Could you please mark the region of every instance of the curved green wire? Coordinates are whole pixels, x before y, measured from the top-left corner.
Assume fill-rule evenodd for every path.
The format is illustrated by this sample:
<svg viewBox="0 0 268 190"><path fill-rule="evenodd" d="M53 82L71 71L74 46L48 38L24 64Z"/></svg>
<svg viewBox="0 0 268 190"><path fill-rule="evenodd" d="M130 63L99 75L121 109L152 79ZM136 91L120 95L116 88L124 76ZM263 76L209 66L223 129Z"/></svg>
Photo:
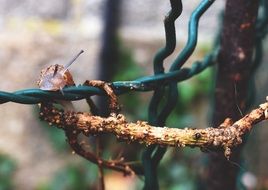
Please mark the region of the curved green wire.
<svg viewBox="0 0 268 190"><path fill-rule="evenodd" d="M182 4L181 0L170 0L171 10L164 20L165 35L166 41L165 47L161 48L156 54L154 58L154 75L164 74L164 68L163 64L165 59L174 52L176 45L176 34L174 21L179 17L182 12ZM157 167L152 160L152 154L156 147L156 146L152 145L147 148L143 153L142 157L142 161L144 169L144 174L145 178L144 189L159 189L158 185L157 172ZM158 115L157 111L164 94L164 87L160 82L156 88L155 87L154 93L151 99L148 110L148 120L151 125L159 126Z"/></svg>
<svg viewBox="0 0 268 190"><path fill-rule="evenodd" d="M197 43L198 29L198 24L199 20L202 15L210 6L214 1L208 1L202 1L199 5L193 12L190 19L188 31L188 40L185 47L171 66L170 71L175 70L179 70L181 67L185 62L191 55L195 48ZM177 83L173 81L172 81L169 86L167 101L166 105L164 107L159 116L159 120L162 121L166 120L166 119L170 113L176 106L178 95L178 90ZM154 155L153 156L152 160L155 165L159 165L158 164L164 155L166 151L166 148L160 147L158 147L158 148Z"/></svg>
<svg viewBox="0 0 268 190"><path fill-rule="evenodd" d="M193 52L195 48L197 43L198 31L198 26L199 20L200 18L203 14L212 4L215 0L203 0L199 5L193 12L191 15L188 27L188 39L186 45L182 51L174 61L170 69L170 71L176 70L178 69L186 62Z"/></svg>
<svg viewBox="0 0 268 190"><path fill-rule="evenodd" d="M81 85L77 86L67 87L63 89L63 95L60 91L55 92L45 91L38 89L26 89L13 92L8 92L0 91L0 104L8 102L12 102L24 104L36 104L46 100L57 99L70 101L74 101L84 99L93 95L101 95L105 96L105 92L96 87L82 86ZM168 85L172 81L180 82L189 78L201 72L212 64L211 60L215 57L210 53L204 60L203 62L198 61L193 64L191 68L184 68L180 70L176 71L169 72L164 74L160 74L153 76L149 76L143 77L133 81L119 81L111 83L114 89L116 94L119 95L133 91L138 91L142 92L147 91L151 91L155 89L159 86L159 82L164 85Z"/></svg>
<svg viewBox="0 0 268 190"><path fill-rule="evenodd" d="M63 90L64 96L59 92L52 92L42 91L38 89L29 89L17 91L13 93L0 91L0 103L5 103L10 101L18 103L27 104L36 104L45 100L50 99L59 99L71 101L83 99L89 96L96 95L104 95L104 92L99 89L92 87L80 86L75 87L68 87ZM193 76L192 72L197 72L193 74L196 74L201 71L192 68L178 71L174 71L164 74L160 74L153 76L145 77L132 81L120 81L112 83L118 95L132 91L148 91L156 89L162 81L164 85L167 85L170 81L174 81L178 82L187 79L192 76ZM204 0L198 8L194 11L193 15L197 15L191 17L189 26L196 26L197 20L207 8L213 1L211 0ZM190 27L194 29L189 30L189 39L187 44L182 53L186 55L190 54L184 53L187 49L191 50L190 44L195 45L194 41L195 37L192 32L196 27ZM176 66L177 58L172 66L172 68ZM206 69L203 66L202 69ZM197 65L201 65L200 63ZM181 56L177 57L180 58Z"/></svg>
<svg viewBox="0 0 268 190"><path fill-rule="evenodd" d="M181 0L170 0L171 8L171 10L165 18L164 20L165 36L166 42L165 47L162 48L158 50L154 58L154 62L153 60L154 66L154 70L155 74L164 72L163 61L170 55L174 52L176 45L176 38L175 23L174 23L177 18L181 15L182 11L182 4Z"/></svg>
<svg viewBox="0 0 268 190"><path fill-rule="evenodd" d="M188 39L186 45L182 51L171 66L170 71L179 70L186 60L190 57L194 50L196 46L198 34L198 23L200 18L203 14L210 6L215 1L213 0L203 0L199 5L193 12L190 18L189 24L188 35ZM159 118L163 120L163 119L167 117L171 111L176 105L178 95L178 91L176 83L172 81L169 86L168 100L169 100L165 106L160 114ZM196 66L195 64L194 67Z"/></svg>
<svg viewBox="0 0 268 190"><path fill-rule="evenodd" d="M161 48L156 54L153 61L154 65L154 74L156 75L164 73L164 68L163 64L165 59L174 52L176 45L176 39L175 20L179 17L182 12L182 4L181 0L170 0L171 8L171 10L165 18L164 20L165 36L166 42L165 47ZM149 113L148 119L151 124L157 125L157 120L156 122L157 116L157 108L162 98L164 92L163 91L163 87L160 82L157 89L156 87L152 97L149 105L149 109L148 113Z"/></svg>
<svg viewBox="0 0 268 190"><path fill-rule="evenodd" d="M177 83L190 78L195 75L201 72L208 67L214 64L217 50L215 50L210 54L205 57L203 61L198 61L193 64L191 68L181 68L191 55L193 52L196 46L198 34L198 23L201 16L210 6L215 0L203 0L191 15L188 28L188 39L186 45L182 51L174 61L168 72L164 74L164 68L163 63L165 58L175 51L176 41L174 21L181 13L180 7L181 1L179 0L170 0L171 4L171 11L164 21L166 36L166 46L158 51L154 59L154 67L155 75L143 77L132 81L119 81L111 83L116 94L119 95L133 91L138 91L142 92L147 91L155 91L149 109L150 115L148 120L152 123L156 123L160 126L162 125L173 108L177 99ZM0 91L0 104L8 102L12 102L24 104L35 104L53 99L59 99L71 101L79 100L87 98L93 95L105 95L104 91L98 88L80 85L63 89L63 94L60 92L53 92L43 91L39 89L27 89L14 92L13 93L9 92ZM165 148L159 148L155 151L155 146L150 146L142 157L144 165L145 179L145 189L158 189L157 176L152 173L165 153ZM268 2L263 0L264 8L264 14L260 21L256 27L256 31L255 58L252 65L252 69L255 70L261 61L262 53L262 40L267 33L268 17ZM166 104L159 114L157 114L157 108L164 94L163 87L165 86L169 86L169 91L168 100Z"/></svg>

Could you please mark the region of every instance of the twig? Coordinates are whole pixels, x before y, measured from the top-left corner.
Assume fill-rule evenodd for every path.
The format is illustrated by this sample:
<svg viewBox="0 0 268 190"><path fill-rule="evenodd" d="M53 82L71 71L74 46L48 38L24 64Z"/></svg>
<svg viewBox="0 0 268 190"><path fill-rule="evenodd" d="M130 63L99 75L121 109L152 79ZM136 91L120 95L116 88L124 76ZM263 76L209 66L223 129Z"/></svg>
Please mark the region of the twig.
<svg viewBox="0 0 268 190"><path fill-rule="evenodd" d="M100 167L110 168L110 169L124 173L124 175L130 175L134 174L134 172L128 165L123 162L120 162L116 160L115 161L111 160L107 161L100 158L94 154L88 151L85 151L79 143L77 139L78 139L77 136L79 135L79 131L75 128L71 127L69 127L65 129L65 133L67 138L67 140L71 147L73 149L75 153L83 157L93 163L94 163Z"/></svg>

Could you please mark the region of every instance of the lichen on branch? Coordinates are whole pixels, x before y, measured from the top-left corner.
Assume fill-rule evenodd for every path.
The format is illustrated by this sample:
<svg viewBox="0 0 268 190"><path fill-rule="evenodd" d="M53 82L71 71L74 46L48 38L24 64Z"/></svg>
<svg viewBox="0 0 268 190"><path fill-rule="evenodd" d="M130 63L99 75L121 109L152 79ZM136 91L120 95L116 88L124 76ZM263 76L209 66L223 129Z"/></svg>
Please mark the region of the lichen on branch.
<svg viewBox="0 0 268 190"><path fill-rule="evenodd" d="M239 120L233 123L229 117L217 128L194 129L188 128L183 129L153 126L149 125L146 121L128 122L123 114L118 114L119 108L116 96L110 84L103 81L94 80L84 82L84 85L97 87L103 90L109 98L109 108L111 112L110 117L105 117L95 116L87 112L77 112L60 109L54 106L52 102L44 102L40 104L40 119L47 121L50 125L54 125L64 130L68 141L73 150L78 154L88 160L96 164L100 167L104 167L120 171L127 175L129 175L135 172L127 163L120 160L112 160L108 161L104 160L92 153L84 150L78 140L78 135L82 133L87 136L105 133L113 133L118 139L130 142L138 142L142 144L150 145L154 144L164 146L183 147L187 146L192 147L199 147L203 149L223 149L227 159L229 159L231 154L231 149L242 143L242 139L243 135L250 131L253 125L261 121L268 119L268 102L260 105L260 107L254 110ZM47 75L51 76L51 72L46 72L47 70L41 74L41 79L46 78ZM63 81L67 84L69 82L67 77L65 77L67 81ZM88 103L93 102L89 99L86 99ZM61 90L60 88L56 90Z"/></svg>
<svg viewBox="0 0 268 190"><path fill-rule="evenodd" d="M268 119L268 104L267 102L260 105L259 108L253 110L242 118L234 123L230 122L230 119L226 119L224 123L217 128L194 129L188 128L181 129L164 127L162 128L150 125L144 121L138 121L134 123L127 121L124 115L120 114L111 114L109 117L105 118L98 116L94 116L89 113L83 112L66 112L53 106L53 103L42 104L40 111L41 120L42 119L64 130L72 129L76 133L82 133L87 136L95 134L108 133L114 134L118 139L130 142L137 142L148 145L155 144L165 146L172 146L183 147L187 146L191 147L210 148L223 148L226 157L228 160L231 154L231 149L242 143L242 136L251 130L254 125L261 121Z"/></svg>

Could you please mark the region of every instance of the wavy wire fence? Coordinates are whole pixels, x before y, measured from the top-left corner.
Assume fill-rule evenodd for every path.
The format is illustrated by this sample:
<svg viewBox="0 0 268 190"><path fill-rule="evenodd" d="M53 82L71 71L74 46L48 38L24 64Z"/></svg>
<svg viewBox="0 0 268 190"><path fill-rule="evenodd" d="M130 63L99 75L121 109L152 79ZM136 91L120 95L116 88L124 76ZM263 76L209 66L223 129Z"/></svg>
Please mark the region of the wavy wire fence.
<svg viewBox="0 0 268 190"><path fill-rule="evenodd" d="M173 62L170 68L166 73L164 70L164 61L168 56L172 54L176 46L175 20L179 17L182 11L182 4L181 0L170 0L171 7L170 11L164 20L164 23L166 42L165 46L156 53L153 64L154 70L154 75L144 77L131 81L121 81L113 82L112 84L117 95L128 93L131 91L154 91L148 110L148 120L150 124L158 126L164 126L166 120L169 115L175 106L178 96L178 92L177 83L190 78L199 73L216 62L216 58L218 50L218 43L216 43L212 52L204 57L203 61L196 61L191 68L181 68L191 55L196 47L198 34L198 23L200 18L207 9L212 5L215 0L203 0L193 12L190 18L188 29L188 39L186 44L181 52ZM84 99L93 95L106 95L103 91L97 88L79 85L62 89L64 93L43 91L39 89L27 89L16 91L12 93L8 92L0 91L0 104L8 102L12 102L24 104L36 104L46 100L59 99L71 101ZM154 146L149 146L143 153L142 158L144 170L145 182L144 189L158 189L157 171L157 167L164 154L165 154L166 148ZM261 4L262 13L259 16L256 28L255 55L252 62L252 67L254 71L261 61L262 57L263 47L262 42L267 33L268 15L268 2L263 0ZM168 97L164 105L159 109L161 100L165 94ZM218 41L219 37L215 40Z"/></svg>

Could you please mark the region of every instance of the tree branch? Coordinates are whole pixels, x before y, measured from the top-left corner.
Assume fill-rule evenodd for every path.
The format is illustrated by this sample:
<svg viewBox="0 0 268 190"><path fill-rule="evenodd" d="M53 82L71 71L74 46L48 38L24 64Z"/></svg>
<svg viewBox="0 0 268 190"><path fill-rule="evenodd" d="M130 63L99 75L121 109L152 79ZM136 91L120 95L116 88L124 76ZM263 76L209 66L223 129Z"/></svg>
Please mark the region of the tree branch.
<svg viewBox="0 0 268 190"><path fill-rule="evenodd" d="M89 113L81 112L65 112L62 110L55 108L52 103L44 104L41 105L40 115L41 119L47 121L50 125L54 125L66 131L73 131L67 133L70 139L70 134L77 134L82 133L87 136L95 134L110 133L114 134L118 139L130 142L137 142L148 145L155 144L165 146L172 146L183 147L187 146L191 147L210 148L223 148L226 157L228 160L231 154L231 149L242 143L242 136L252 129L253 125L268 119L268 102L262 104L257 108L239 120L232 124L229 119L226 119L224 123L217 128L194 129L186 128L182 129L162 127L162 128L149 125L147 122L142 121L138 121L135 123L127 122L123 114L113 114L106 118L90 115ZM76 147L71 144L72 148Z"/></svg>

